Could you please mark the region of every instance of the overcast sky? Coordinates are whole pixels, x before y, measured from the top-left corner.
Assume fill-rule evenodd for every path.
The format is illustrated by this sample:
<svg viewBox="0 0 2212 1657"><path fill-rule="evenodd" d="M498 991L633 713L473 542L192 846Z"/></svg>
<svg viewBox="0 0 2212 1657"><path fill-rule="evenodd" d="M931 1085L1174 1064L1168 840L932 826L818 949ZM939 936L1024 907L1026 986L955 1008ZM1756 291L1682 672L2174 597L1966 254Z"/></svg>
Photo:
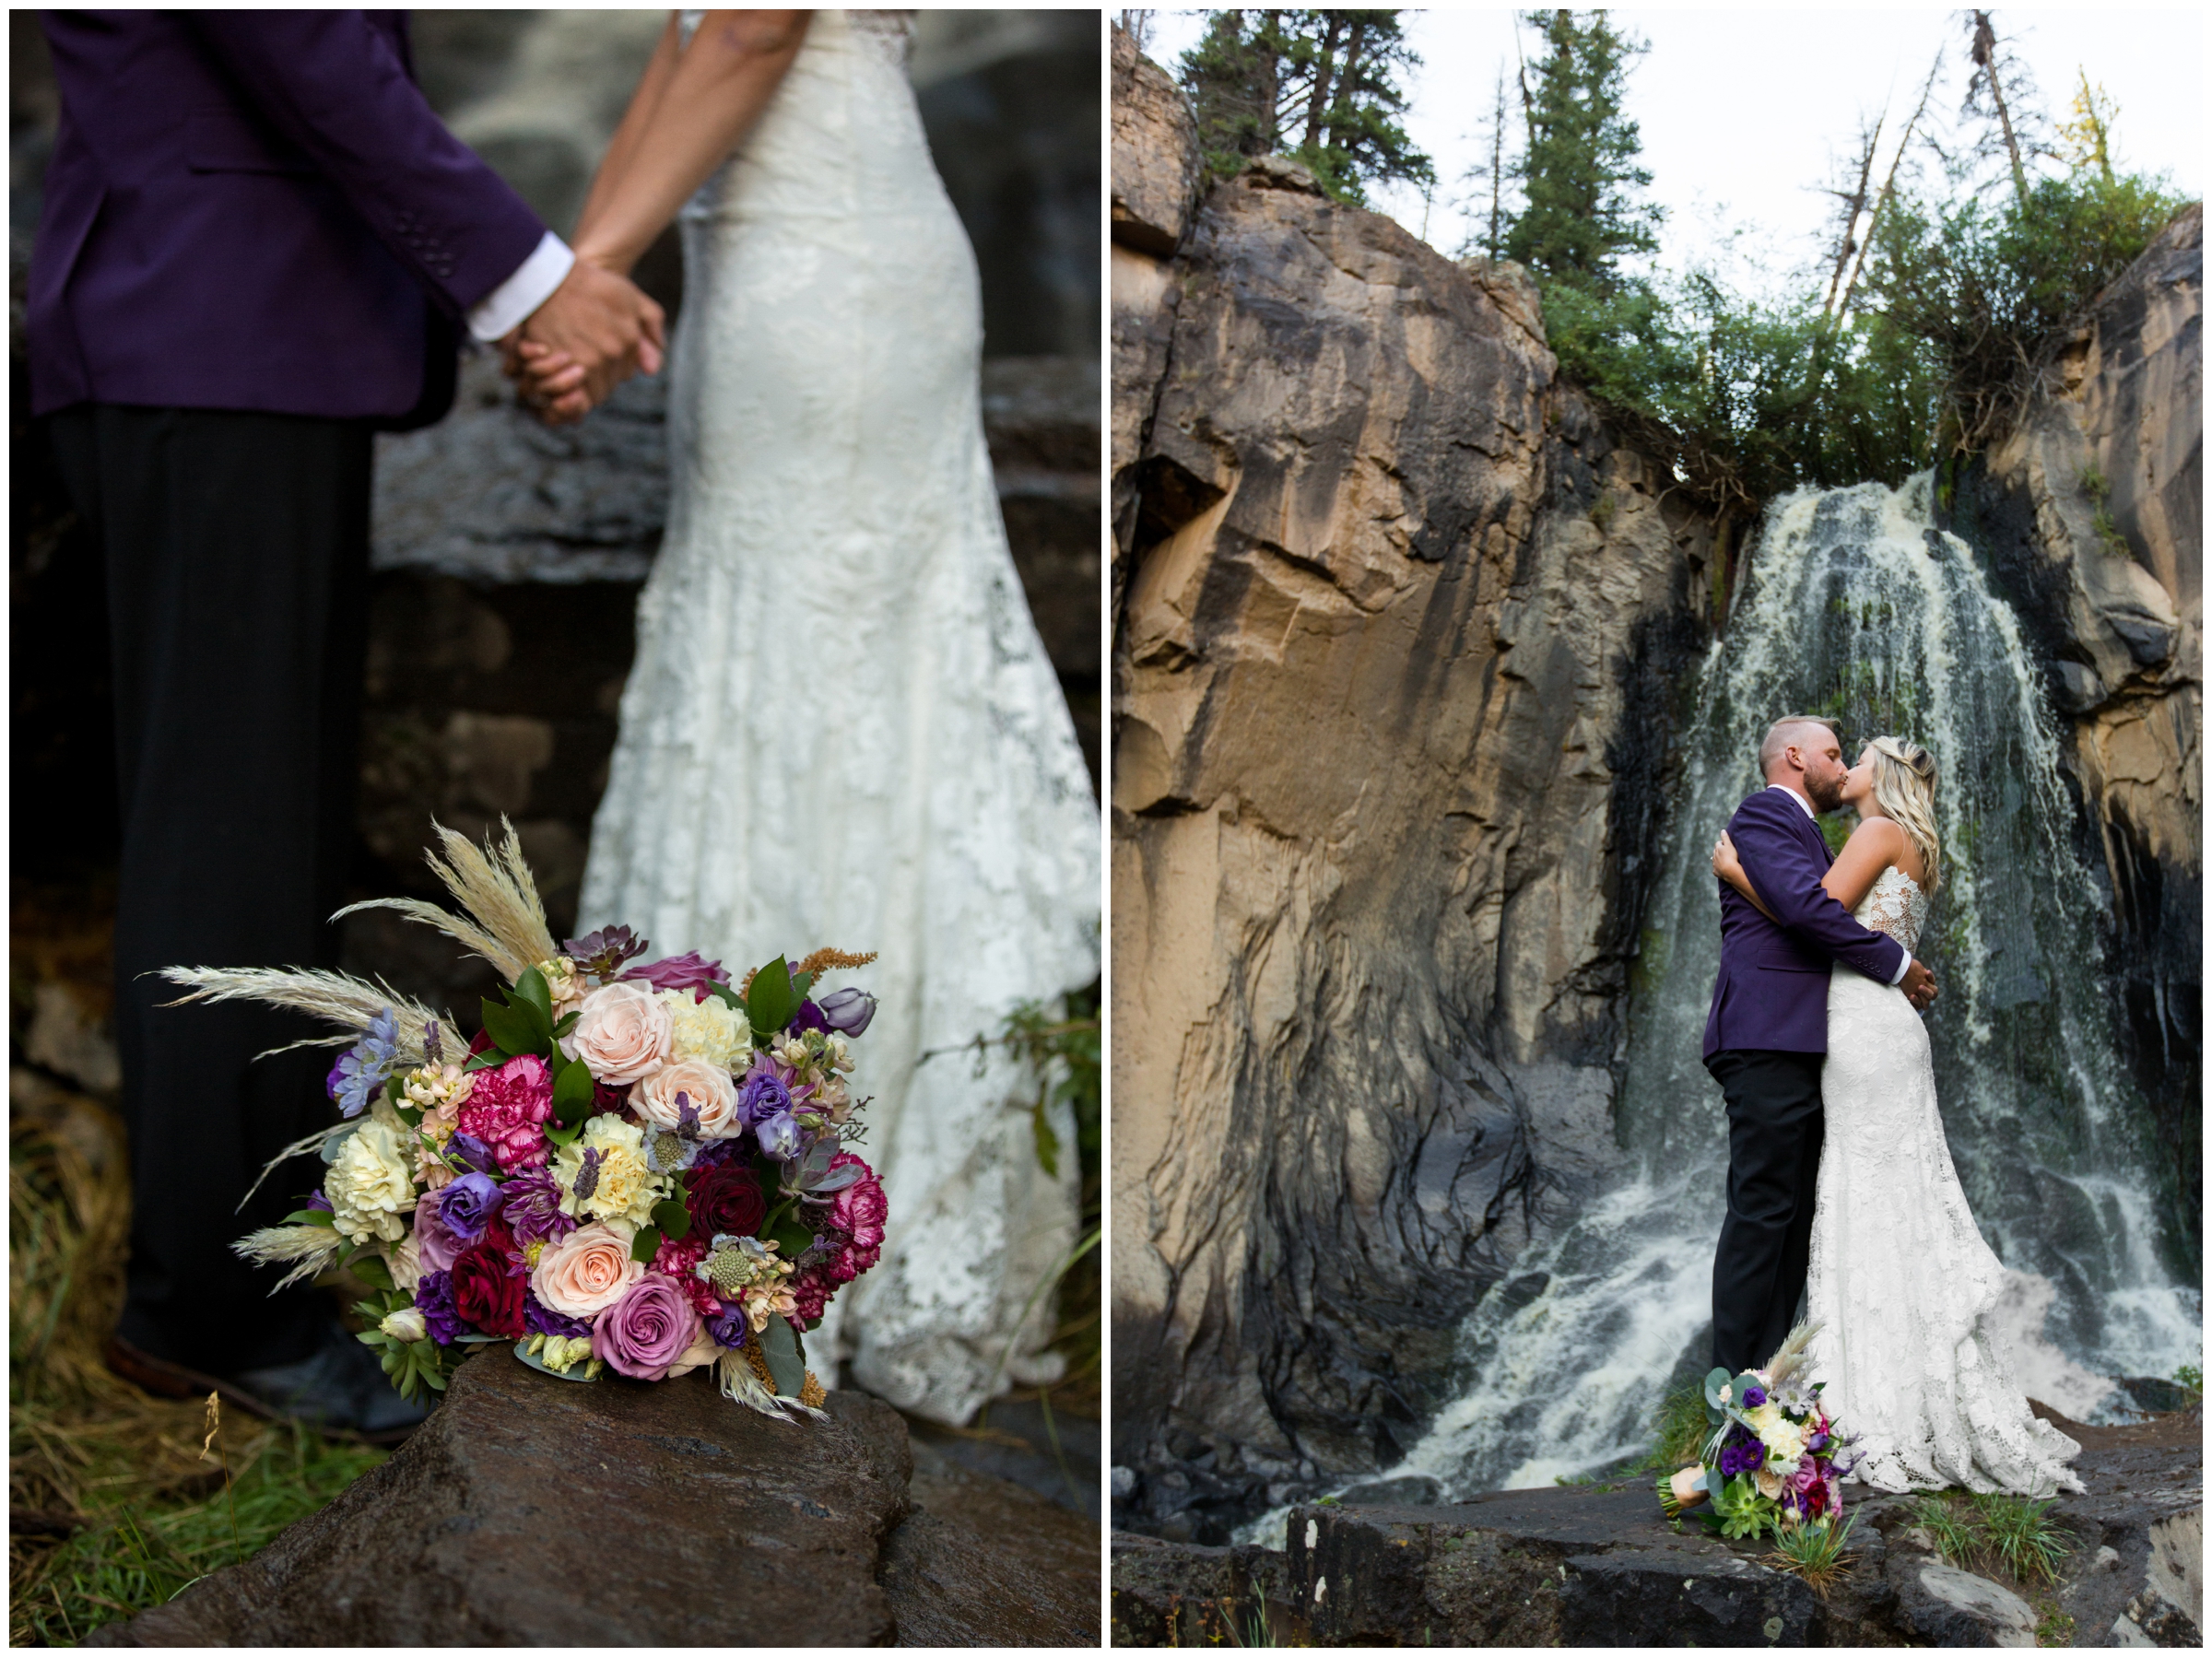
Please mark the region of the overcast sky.
<svg viewBox="0 0 2212 1657"><path fill-rule="evenodd" d="M1640 123L1653 199L1668 210L1659 258L1669 268L1709 260L1739 284L1778 297L1819 254L1833 201L1818 192L1854 152L1859 122L1889 110L1878 174L1941 46L1947 63L1929 107L1948 137L1968 76L1960 12L1928 8L1847 12L1769 6L1755 10L1612 10L1614 23L1650 43L1628 77L1628 112ZM2200 197L2204 173L2204 25L2199 8L1991 12L1994 25L2030 68L2053 123L2065 119L2081 68L2117 102L2114 157L2121 165L2169 172L2176 188ZM1484 158L1483 129L1500 63L1512 88L1516 13L1501 7L1406 11L1406 32L1425 64L1409 80L1408 135L1434 159L1441 183L1428 213L1427 241L1450 253L1472 229L1462 175ZM1204 32L1204 11L1156 11L1149 53L1169 67ZM1399 187L1374 192L1374 204L1418 235L1426 208L1418 193ZM1536 53L1535 32L1520 26L1521 53Z"/></svg>

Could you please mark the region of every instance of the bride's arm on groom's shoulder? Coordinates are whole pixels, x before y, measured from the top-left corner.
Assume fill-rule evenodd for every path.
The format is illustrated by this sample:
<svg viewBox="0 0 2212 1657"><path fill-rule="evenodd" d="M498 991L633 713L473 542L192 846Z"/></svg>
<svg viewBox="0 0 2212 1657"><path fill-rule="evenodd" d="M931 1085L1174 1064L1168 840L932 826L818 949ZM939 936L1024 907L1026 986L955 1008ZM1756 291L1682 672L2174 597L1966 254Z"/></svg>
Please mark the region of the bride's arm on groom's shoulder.
<svg viewBox="0 0 2212 1657"><path fill-rule="evenodd" d="M1743 865L1729 832L1724 828L1717 841L1712 858L1712 871L1718 878L1735 889L1770 921L1780 924L1776 916L1759 896Z"/></svg>
<svg viewBox="0 0 2212 1657"><path fill-rule="evenodd" d="M1848 911L1854 911L1886 869L1895 864L1904 849L1905 836L1897 823L1885 817L1867 817L1858 824L1821 881L1823 888Z"/></svg>
<svg viewBox="0 0 2212 1657"><path fill-rule="evenodd" d="M1894 939L1863 927L1824 883L1825 860L1815 856L1798 826L1783 814L1803 809L1771 789L1740 806L1728 829L1744 866L1764 898L1763 909L1774 922L1852 969L1883 982L1894 981L1906 958Z"/></svg>

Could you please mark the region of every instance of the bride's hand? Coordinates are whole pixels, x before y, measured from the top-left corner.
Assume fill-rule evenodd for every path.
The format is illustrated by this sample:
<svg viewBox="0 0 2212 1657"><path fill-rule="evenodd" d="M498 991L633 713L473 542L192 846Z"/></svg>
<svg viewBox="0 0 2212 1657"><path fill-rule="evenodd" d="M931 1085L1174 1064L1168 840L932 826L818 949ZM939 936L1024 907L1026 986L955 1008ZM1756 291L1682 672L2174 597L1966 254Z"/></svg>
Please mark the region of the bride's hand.
<svg viewBox="0 0 2212 1657"><path fill-rule="evenodd" d="M517 398L548 425L567 424L582 418L591 406L584 369L563 352L516 334L503 347L504 370L516 385Z"/></svg>
<svg viewBox="0 0 2212 1657"><path fill-rule="evenodd" d="M1741 874L1741 864L1732 841L1724 828L1717 840L1712 855L1711 865L1714 875L1724 881Z"/></svg>

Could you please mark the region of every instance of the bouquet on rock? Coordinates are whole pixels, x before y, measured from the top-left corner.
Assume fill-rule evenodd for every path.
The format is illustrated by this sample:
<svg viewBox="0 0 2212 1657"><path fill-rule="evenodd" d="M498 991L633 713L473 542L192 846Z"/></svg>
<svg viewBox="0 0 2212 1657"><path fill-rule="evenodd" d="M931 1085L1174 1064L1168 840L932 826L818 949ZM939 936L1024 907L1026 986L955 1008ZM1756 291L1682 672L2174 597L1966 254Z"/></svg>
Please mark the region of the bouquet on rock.
<svg viewBox="0 0 2212 1657"><path fill-rule="evenodd" d="M1806 1346L1819 1325L1799 1325L1766 1368L1731 1376L1725 1369L1713 1368L1703 1383L1707 1419L1713 1429L1702 1447L1699 1464L1659 1478L1657 1493L1670 1519L1700 1503L1710 1503L1702 1516L1712 1533L1734 1540L1771 1532L1779 1542L1785 1528L1831 1524L1841 1512L1840 1480L1855 1463L1849 1447L1857 1440L1841 1437L1820 1397L1824 1383L1802 1378Z"/></svg>
<svg viewBox="0 0 2212 1657"><path fill-rule="evenodd" d="M857 1154L850 1043L872 1020L875 999L857 988L816 994L820 975L875 958L821 949L792 968L780 957L734 986L721 965L689 954L636 965L648 945L618 925L556 946L512 828L492 853L441 828L446 857L429 859L465 913L408 899L378 901L445 932L493 963L510 985L501 999L483 1001L483 1031L463 1051L441 1017L380 986L335 972L171 968L190 1001L249 997L310 1011L346 1028L353 1040L328 1077L344 1122L294 1145L269 1166L318 1147L328 1172L304 1208L236 1245L246 1259L290 1266L279 1287L340 1264L376 1289L361 1340L382 1349L383 1367L405 1395L443 1389L453 1363L477 1343L512 1342L522 1362L566 1380L594 1381L606 1370L653 1381L712 1364L725 1395L771 1416L818 1413L824 1391L806 1367L802 1340L839 1288L877 1263L887 1209L880 1183Z"/></svg>

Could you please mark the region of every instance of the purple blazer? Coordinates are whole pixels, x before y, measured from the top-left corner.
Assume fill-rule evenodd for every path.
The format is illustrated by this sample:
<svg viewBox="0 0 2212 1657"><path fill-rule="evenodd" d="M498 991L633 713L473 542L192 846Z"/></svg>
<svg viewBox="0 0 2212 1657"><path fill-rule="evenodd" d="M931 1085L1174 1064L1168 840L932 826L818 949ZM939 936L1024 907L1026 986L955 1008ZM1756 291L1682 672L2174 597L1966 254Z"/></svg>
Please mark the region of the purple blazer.
<svg viewBox="0 0 2212 1657"><path fill-rule="evenodd" d="M460 318L516 271L542 240L544 225L503 182L442 126L415 84L404 12L236 10L41 12L62 100L28 285L26 331L34 414L82 402L259 411L420 425L450 405Z"/></svg>
<svg viewBox="0 0 2212 1657"><path fill-rule="evenodd" d="M1725 882L1720 882L1723 945L1702 1049L1705 1059L1724 1050L1762 1050L1823 1053L1827 1052L1827 1005L1831 959L1886 984L1897 977L1906 955L1898 941L1862 926L1819 884L1833 861L1816 825L1797 801L1778 789L1765 788L1741 804L1726 827L1752 883L1783 924L1771 922Z"/></svg>

